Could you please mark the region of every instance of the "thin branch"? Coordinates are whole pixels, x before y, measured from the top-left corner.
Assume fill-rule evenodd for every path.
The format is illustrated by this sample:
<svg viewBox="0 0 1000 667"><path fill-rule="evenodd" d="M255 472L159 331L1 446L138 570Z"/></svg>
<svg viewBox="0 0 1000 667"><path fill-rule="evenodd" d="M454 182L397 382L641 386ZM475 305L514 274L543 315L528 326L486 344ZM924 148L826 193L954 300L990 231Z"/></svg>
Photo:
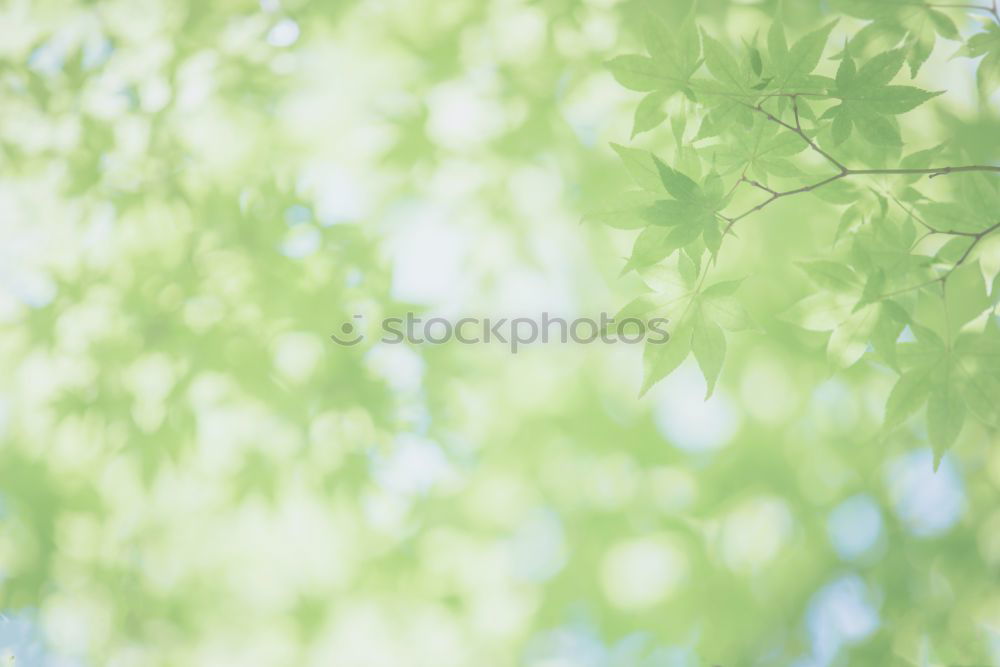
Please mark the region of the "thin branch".
<svg viewBox="0 0 1000 667"><path fill-rule="evenodd" d="M1000 165L978 165L919 168L856 169L848 168L841 162L819 147L815 142L803 129L800 123L797 99L801 94L795 93L788 95L792 100L793 109L795 116L795 125L785 122L762 107L763 102L755 106L744 104L750 109L760 113L769 120L797 134L814 151L847 175L926 175L932 178L953 173L984 172L1000 173Z"/></svg>
<svg viewBox="0 0 1000 667"><path fill-rule="evenodd" d="M953 271L965 262L979 243L987 236L994 231L1000 228L1000 221L990 227L974 235L974 239L972 243L969 247L956 263L952 270Z"/></svg>
<svg viewBox="0 0 1000 667"><path fill-rule="evenodd" d="M763 108L763 101L755 106L751 105L745 105L754 111L762 114L769 120L793 132L803 139L810 148L843 172L849 171L845 165L828 153L819 147L805 132L802 128L799 120L799 116L797 100L799 94L794 94L789 96L791 97L796 119L796 125L789 124Z"/></svg>
<svg viewBox="0 0 1000 667"><path fill-rule="evenodd" d="M797 92L771 92L758 95L715 91L705 91L705 94L732 98L756 98L756 105L740 100L739 103L799 136L811 150L836 168L839 172L818 182L785 191L778 191L758 181L747 177L748 165L726 195L727 200L743 182L770 195L767 199L733 218L717 211L714 215L727 223L722 237L733 234L733 227L741 220L765 208L779 199L815 190L847 177L873 175L899 175L926 176L932 179L941 176L959 173L981 172L1000 173L1000 165L975 165L915 168L852 169L823 149L807 133L802 125L798 101L799 97L812 97L829 98L829 94L803 91ZM924 283L881 295L879 299L887 298L925 287L939 282L943 285L951 274L965 262L984 238L1000 228L1000 221L981 232L947 231L934 228L906 207L893 195L892 199L929 231L920 240L934 234L941 234L972 238L972 242L952 267L943 275ZM764 108L764 103L773 98L790 98L794 119L794 126ZM989 12L1000 25L1000 0L991 0L991 7L968 4L943 4L913 3L928 7L962 9ZM701 283L707 275L707 265Z"/></svg>
<svg viewBox="0 0 1000 667"><path fill-rule="evenodd" d="M910 218L916 221L928 230L928 233L919 240L922 240L933 234L940 234L942 232L932 226L915 213L912 207L908 208L892 193L884 193L905 212L907 213Z"/></svg>
<svg viewBox="0 0 1000 667"><path fill-rule="evenodd" d="M799 92L785 95L791 99L796 124L788 123L764 108L762 101L755 105L742 103L753 111L761 114L767 119L796 134L806 143L808 147L838 169L838 173L816 183L787 191L776 191L758 182L746 178L745 171L730 192L734 192L739 183L747 183L770 194L769 198L745 212L734 217L719 216L728 222L723 234L729 234L737 222L762 209L781 198L811 191L847 177L873 175L910 175L936 177L955 173L984 172L1000 173L1000 166L986 165L951 166L923 168L851 169L818 146L802 127L798 105ZM955 234L974 236L974 234Z"/></svg>
<svg viewBox="0 0 1000 667"><path fill-rule="evenodd" d="M766 200L741 214L735 217L729 219L730 221L724 231L724 235L730 233L732 228L736 223L750 215L764 208L778 199L799 194L817 189L837 180L841 179L849 174L842 172L816 183L804 186L788 191L774 191L761 185L766 190L771 192L771 196Z"/></svg>
<svg viewBox="0 0 1000 667"><path fill-rule="evenodd" d="M740 177L733 185L727 193L723 199L729 199L735 192L738 188L741 183L746 182L746 175L750 165L747 164L741 173Z"/></svg>
<svg viewBox="0 0 1000 667"><path fill-rule="evenodd" d="M932 226L920 217L916 213L912 207L907 207L894 195L890 193L884 193L888 196L913 219L930 231L924 238L930 235L935 234L958 236L976 237L977 233L973 232L954 230L941 230Z"/></svg>
<svg viewBox="0 0 1000 667"><path fill-rule="evenodd" d="M937 232L931 230L919 237L910 245L909 250L911 252L925 240Z"/></svg>
<svg viewBox="0 0 1000 667"><path fill-rule="evenodd" d="M947 272L936 278L922 283L883 294L878 297L879 300L892 297L929 286L939 282L945 284L950 276L961 266L965 263L979 243L990 234L1000 228L1000 222L998 222L988 228L972 235L973 240L970 245L956 262Z"/></svg>
<svg viewBox="0 0 1000 667"><path fill-rule="evenodd" d="M771 195L778 195L779 193L771 188L755 180L744 178L740 181L747 183L752 186L756 188L760 189L767 193Z"/></svg>

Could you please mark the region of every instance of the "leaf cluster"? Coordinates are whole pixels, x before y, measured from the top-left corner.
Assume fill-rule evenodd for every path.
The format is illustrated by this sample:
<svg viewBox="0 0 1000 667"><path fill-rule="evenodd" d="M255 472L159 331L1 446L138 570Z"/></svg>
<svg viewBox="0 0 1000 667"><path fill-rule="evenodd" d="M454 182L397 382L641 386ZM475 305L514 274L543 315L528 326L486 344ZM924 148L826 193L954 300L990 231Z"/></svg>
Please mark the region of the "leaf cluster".
<svg viewBox="0 0 1000 667"><path fill-rule="evenodd" d="M619 56L607 65L622 86L645 93L636 110L633 137L663 124L669 106L672 141L656 152L613 145L637 187L591 218L618 228L639 230L624 272L637 271L651 292L628 305L622 313L658 313L670 318L675 328L670 344L646 348L644 392L693 355L703 372L711 395L723 366L727 332L750 328L749 318L735 294L741 282L712 280L723 245L740 222L789 197L815 196L839 223L828 257L802 258L801 267L816 291L790 307L781 317L806 330L825 334L828 358L833 366L845 369L864 360L893 370L899 377L887 401L886 429L902 426L910 415L925 407L928 436L939 455L957 440L970 414L986 425L997 425L1000 400L1000 333L994 317L1000 268L992 235L1000 226L1000 166L961 164L960 155L941 146L906 153L905 117L940 94L899 79L918 74L938 38L962 39L946 10L918 3L837 0L836 7L845 14L868 21L840 50L830 48L836 20L791 41L781 20L774 21L764 40L757 37L734 48L701 29L692 15L674 27L654 18L644 23L647 55ZM987 93L1000 77L1000 28L995 23L970 38L959 54L983 58L978 70L979 86Z"/></svg>

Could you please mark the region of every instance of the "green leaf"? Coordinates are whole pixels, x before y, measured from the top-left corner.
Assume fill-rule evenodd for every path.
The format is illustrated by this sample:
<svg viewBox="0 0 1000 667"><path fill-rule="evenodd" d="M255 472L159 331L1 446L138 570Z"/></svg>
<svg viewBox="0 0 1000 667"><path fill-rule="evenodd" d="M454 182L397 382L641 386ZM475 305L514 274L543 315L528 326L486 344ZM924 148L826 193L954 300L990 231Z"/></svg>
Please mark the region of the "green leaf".
<svg viewBox="0 0 1000 667"><path fill-rule="evenodd" d="M728 331L741 331L753 328L753 322L740 300L731 294L722 294L709 288L703 292L700 298L700 305L705 317Z"/></svg>
<svg viewBox="0 0 1000 667"><path fill-rule="evenodd" d="M974 239L966 236L960 236L951 239L940 248L934 257L941 263L952 264L957 263L969 250L974 243Z"/></svg>
<svg viewBox="0 0 1000 667"><path fill-rule="evenodd" d="M1000 404L1000 379L986 373L978 373L969 376L962 384L963 395L967 405L976 417L988 424L996 426Z"/></svg>
<svg viewBox="0 0 1000 667"><path fill-rule="evenodd" d="M986 292L986 288L978 262L969 262L957 268L950 274L945 282L944 300L949 334L953 336L967 323L991 308L992 304Z"/></svg>
<svg viewBox="0 0 1000 667"><path fill-rule="evenodd" d="M859 31L851 38L847 52L854 54L861 54L875 52L881 52L893 49L906 37L907 33L906 29L896 23L884 21L875 21L867 25Z"/></svg>
<svg viewBox="0 0 1000 667"><path fill-rule="evenodd" d="M990 23L984 32L972 36L963 49L956 54L971 58L978 58L984 56L979 64L977 74L977 81L980 93L985 97L991 96L1000 86L1000 25Z"/></svg>
<svg viewBox="0 0 1000 667"><path fill-rule="evenodd" d="M891 0L832 0L831 5L836 9L846 14L860 18L867 19L879 19L891 16L896 8L893 7Z"/></svg>
<svg viewBox="0 0 1000 667"><path fill-rule="evenodd" d="M854 81L857 72L855 62L853 58L850 54L846 54L841 61L836 76L836 83L839 89L848 89Z"/></svg>
<svg viewBox="0 0 1000 667"><path fill-rule="evenodd" d="M662 184L652 154L646 151L626 147L615 143L611 143L612 147L619 156L629 174L637 185L645 190L652 192L663 192Z"/></svg>
<svg viewBox="0 0 1000 667"><path fill-rule="evenodd" d="M949 338L947 322L947 312L939 282L930 289L920 290L917 295L916 307L912 309L913 324L917 324L944 341ZM919 335L919 331L915 330Z"/></svg>
<svg viewBox="0 0 1000 667"><path fill-rule="evenodd" d="M690 262L685 256L679 254L676 263L662 263L639 270L640 277L645 285L656 292L667 295L673 298L680 298L686 295L691 295L697 275Z"/></svg>
<svg viewBox="0 0 1000 667"><path fill-rule="evenodd" d="M939 94L908 86L888 85L901 68L905 53L899 49L876 55L855 72L853 62L846 56L840 67L835 84L830 92L831 96L841 100L841 104L831 108L824 114L824 118L833 118L833 141L839 145L849 138L853 127L858 127L869 142L885 146L897 146L901 143L898 127L893 119L884 117L898 115L909 111Z"/></svg>
<svg viewBox="0 0 1000 667"><path fill-rule="evenodd" d="M642 31L643 40L649 54L662 70L670 75L679 89L683 88L700 65L701 48L699 31L694 21L694 13L693 8L675 29L656 12L649 10L643 20Z"/></svg>
<svg viewBox="0 0 1000 667"><path fill-rule="evenodd" d="M718 81L736 90L743 90L748 82L746 73L736 60L723 45L706 34L703 39L705 63L713 77Z"/></svg>
<svg viewBox="0 0 1000 667"><path fill-rule="evenodd" d="M925 402L929 393L931 366L926 366L915 370L909 371L900 376L889 395L886 406L884 428L890 429L902 424L908 417L916 412Z"/></svg>
<svg viewBox="0 0 1000 667"><path fill-rule="evenodd" d="M974 233L986 228L988 221L974 211L970 210L964 203L950 202L930 202L919 206L921 215L931 226L940 231L949 232Z"/></svg>
<svg viewBox="0 0 1000 667"><path fill-rule="evenodd" d="M838 262L822 260L800 262L799 265L817 286L842 292L856 293L860 286L861 282L859 277L848 265Z"/></svg>
<svg viewBox="0 0 1000 667"><path fill-rule="evenodd" d="M697 201L701 195L701 189L692 179L668 166L659 159L654 157L654 161L662 184L667 191L676 199L683 202L688 202Z"/></svg>
<svg viewBox="0 0 1000 667"><path fill-rule="evenodd" d="M869 304L855 311L840 325L835 329L828 342L827 351L828 357L832 363L843 368L849 367L858 361L867 349L869 338L878 320L880 309L877 304Z"/></svg>
<svg viewBox="0 0 1000 667"><path fill-rule="evenodd" d="M658 200L647 210L645 217L650 223L663 226L673 226L689 224L704 216L705 212L699 205L691 202L672 200Z"/></svg>
<svg viewBox="0 0 1000 667"><path fill-rule="evenodd" d="M945 14L936 10L928 8L927 13L929 18L938 34L948 39L955 40L960 39L960 34L954 22Z"/></svg>
<svg viewBox="0 0 1000 667"><path fill-rule="evenodd" d="M885 146L902 146L902 140L898 125L893 118L872 115L865 118L863 122L857 124L863 137L874 144Z"/></svg>
<svg viewBox="0 0 1000 667"><path fill-rule="evenodd" d="M929 149L915 152L904 157L899 165L906 169L925 169L930 167L939 157L944 147L943 143L937 146ZM912 175L908 176L903 176L903 180L913 183L923 177L919 175ZM910 189L910 193L904 193L902 198L906 201L909 195L909 201L914 201L916 190Z"/></svg>
<svg viewBox="0 0 1000 667"><path fill-rule="evenodd" d="M891 81L899 72L905 61L905 50L893 50L876 55L863 66L851 80L849 87L858 89L883 87ZM838 87L840 82L838 76Z"/></svg>
<svg viewBox="0 0 1000 667"><path fill-rule="evenodd" d="M772 62L784 62L788 60L788 48L783 26L779 21L774 21L768 35L768 51Z"/></svg>
<svg viewBox="0 0 1000 667"><path fill-rule="evenodd" d="M818 65L832 29L836 24L836 20L806 35L793 45L787 53L775 58L775 54L771 53L776 71L775 83L779 89L800 85L807 81L807 76L813 72Z"/></svg>
<svg viewBox="0 0 1000 667"><path fill-rule="evenodd" d="M802 171L783 158L792 156L803 152L808 145L792 132L779 131L779 126L760 115L755 115L752 128L737 141L733 141L717 148L716 157L719 165L726 172L746 170L764 183L771 174L783 177L798 177Z"/></svg>
<svg viewBox="0 0 1000 667"><path fill-rule="evenodd" d="M933 50L938 33L951 40L960 38L957 28L947 15L932 8L933 3L924 3L911 0L832 0L833 6L844 13L873 21L856 34L850 41L850 51L856 54L867 52L884 52L903 42L902 52L910 66L911 76L915 77Z"/></svg>
<svg viewBox="0 0 1000 667"><path fill-rule="evenodd" d="M725 187L721 176L715 172L711 172L705 178L702 185L703 195L703 202L714 210L717 210L725 205Z"/></svg>
<svg viewBox="0 0 1000 667"><path fill-rule="evenodd" d="M644 97L637 107L635 113L631 137L633 138L639 134L645 132L654 128L661 124L666 117L666 113L663 109L663 104L667 97L667 95L661 91L656 91L651 93Z"/></svg>
<svg viewBox="0 0 1000 667"><path fill-rule="evenodd" d="M640 397L644 395L657 383L674 371L687 357L691 350L692 338L692 328L690 324L685 323L672 332L668 341L659 344L647 343L644 349L643 361L644 369L644 380L640 393Z"/></svg>
<svg viewBox="0 0 1000 667"><path fill-rule="evenodd" d="M703 228L702 236L705 246L714 258L721 248L722 240L722 232L718 223L712 222L708 222Z"/></svg>
<svg viewBox="0 0 1000 667"><path fill-rule="evenodd" d="M844 89L838 88L832 91L832 96L844 101L843 107L853 112L855 118L866 118L876 114L897 115L905 113L942 93L940 92L930 92L910 86L891 85L875 88L860 89L852 88Z"/></svg>
<svg viewBox="0 0 1000 667"><path fill-rule="evenodd" d="M872 334L872 346L891 368L898 369L898 361L896 353L897 341L905 326L903 322L898 319L890 312L890 308L883 302L883 308L875 328Z"/></svg>
<svg viewBox="0 0 1000 667"><path fill-rule="evenodd" d="M624 87L636 91L645 92L663 89L669 89L673 85L673 90L679 89L679 85L671 81L667 75L660 71L656 62L649 57L637 55L622 55L608 61L606 65L616 80Z"/></svg>
<svg viewBox="0 0 1000 667"><path fill-rule="evenodd" d="M849 113L839 113L834 119L832 130L833 137L835 144L839 145L845 142L851 135L853 128L853 121Z"/></svg>
<svg viewBox="0 0 1000 667"><path fill-rule="evenodd" d="M1000 50L991 53L982 60L977 71L977 81L980 93L986 98L992 96L1000 87Z"/></svg>
<svg viewBox="0 0 1000 667"><path fill-rule="evenodd" d="M624 274L631 270L648 266L657 263L675 251L680 245L673 243L669 238L673 229L659 226L649 226L642 230L636 239L633 245L632 253L623 271Z"/></svg>
<svg viewBox="0 0 1000 667"><path fill-rule="evenodd" d="M942 91L931 92L910 86L889 85L879 89L873 89L858 91L847 95L846 99L866 105L876 113L895 115L903 114L940 95L944 92Z"/></svg>
<svg viewBox="0 0 1000 667"><path fill-rule="evenodd" d="M701 294L702 298L707 299L711 299L729 297L734 295L742 284L744 280L732 280L716 283L704 289Z"/></svg>
<svg viewBox="0 0 1000 667"><path fill-rule="evenodd" d="M782 314L782 318L807 330L820 332L834 330L850 316L857 300L856 296L826 292L821 292L806 297L792 306Z"/></svg>
<svg viewBox="0 0 1000 667"><path fill-rule="evenodd" d="M885 270L881 267L877 267L869 276L864 286L861 298L855 310L859 309L861 306L876 302L880 299L881 294L885 291L886 275Z"/></svg>
<svg viewBox="0 0 1000 667"><path fill-rule="evenodd" d="M695 222L698 221L693 221L686 224L678 225L671 229L670 233L667 238L667 244L671 248L670 253L674 250L685 246L697 240L703 233L703 227Z"/></svg>
<svg viewBox="0 0 1000 667"><path fill-rule="evenodd" d="M895 301L891 299L885 299L881 302L882 304L884 313L897 322L904 325L910 324L911 320L906 310Z"/></svg>
<svg viewBox="0 0 1000 667"><path fill-rule="evenodd" d="M989 54L997 49L998 44L1000 44L1000 26L993 24L989 24L985 32L974 34L957 55L974 58Z"/></svg>
<svg viewBox="0 0 1000 667"><path fill-rule="evenodd" d="M968 408L980 419L988 424L996 425L1000 414L1000 337L995 328L990 328L986 334L964 334L959 337L956 347L955 379L961 389Z"/></svg>
<svg viewBox="0 0 1000 667"><path fill-rule="evenodd" d="M944 452L954 444L961 432L965 418L965 405L958 391L948 377L944 383L934 385L930 392L927 405L927 421L928 435L936 453L935 469Z"/></svg>
<svg viewBox="0 0 1000 667"><path fill-rule="evenodd" d="M629 302L615 314L613 319L619 322L631 318L641 318L662 309L665 304L670 302L664 299L661 295L651 294L645 294L637 297Z"/></svg>
<svg viewBox="0 0 1000 667"><path fill-rule="evenodd" d="M971 173L963 175L956 180L957 186L957 199L967 206L970 211L979 218L979 224L976 228L977 231L983 231L1000 220L997 213L1000 208L1000 181L995 174Z"/></svg>
<svg viewBox="0 0 1000 667"><path fill-rule="evenodd" d="M655 200L655 196L648 192L642 191L627 191L620 194L615 201L606 203L602 208L588 212L584 217L584 222L598 223L607 225L613 228L626 230L640 228L647 224L644 217L648 210Z"/></svg>
<svg viewBox="0 0 1000 667"><path fill-rule="evenodd" d="M750 47L749 50L752 70L758 77L762 75L763 69L763 60L760 51L754 47Z"/></svg>
<svg viewBox="0 0 1000 667"><path fill-rule="evenodd" d="M700 266L686 254L681 254L678 259L678 271L680 275L686 282L689 286L693 287L700 271Z"/></svg>
<svg viewBox="0 0 1000 667"><path fill-rule="evenodd" d="M716 324L702 317L693 332L691 347L696 360L705 378L707 387L705 399L710 398L713 392L725 358L726 346L725 336L721 328Z"/></svg>

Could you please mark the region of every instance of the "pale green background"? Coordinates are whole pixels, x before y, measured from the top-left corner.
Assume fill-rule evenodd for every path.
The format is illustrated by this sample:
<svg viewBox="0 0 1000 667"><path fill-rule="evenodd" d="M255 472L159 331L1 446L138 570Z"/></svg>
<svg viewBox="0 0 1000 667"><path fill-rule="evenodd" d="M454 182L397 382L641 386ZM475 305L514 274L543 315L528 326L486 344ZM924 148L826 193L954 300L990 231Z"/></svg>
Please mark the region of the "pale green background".
<svg viewBox="0 0 1000 667"><path fill-rule="evenodd" d="M640 401L641 349L627 346L534 346L512 357L503 346L337 347L326 337L357 312L371 322L410 309L449 315L589 315L616 310L639 289L636 278L617 279L634 234L579 223L583 213L629 184L608 143L628 143L637 95L618 87L601 63L636 48L634 7L628 2L429 0L341 3L140 0L81 2L3 0L0 13L0 656L19 666L571 666L1000 664L1000 455L994 434L971 429L934 474L927 440L918 423L885 439L877 435L892 374L865 364L834 375L824 358L822 341L772 317L809 291L791 260L823 250L838 222L817 200L785 203L747 227L720 264L729 277L749 276L743 293L760 329L734 337L718 392L704 403L704 383L691 361ZM961 140L990 160L998 155L997 108L976 106L974 70L943 44L920 76L951 94L914 118L935 139ZM766 28L775 3L702 2L699 21L734 41ZM795 2L788 25L810 27L821 17L819 3ZM669 129L636 140L655 150Z"/></svg>

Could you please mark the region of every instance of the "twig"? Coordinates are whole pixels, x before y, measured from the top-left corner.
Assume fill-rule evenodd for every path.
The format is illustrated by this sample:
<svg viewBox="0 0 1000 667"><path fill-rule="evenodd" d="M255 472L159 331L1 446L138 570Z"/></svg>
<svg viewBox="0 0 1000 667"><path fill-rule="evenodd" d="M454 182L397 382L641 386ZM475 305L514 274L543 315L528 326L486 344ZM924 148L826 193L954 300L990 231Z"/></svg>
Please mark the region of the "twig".
<svg viewBox="0 0 1000 667"><path fill-rule="evenodd" d="M945 273L938 277L920 284L882 294L878 298L879 300L895 296L929 286L939 282L945 284L950 276L961 266L962 266L971 255L973 251L986 236L1000 228L1000 222L997 223L988 228L977 233L972 234L973 240L970 245L952 267Z"/></svg>
<svg viewBox="0 0 1000 667"><path fill-rule="evenodd" d="M762 114L769 120L793 132L803 139L811 149L842 171L848 171L845 165L818 146L805 132L801 127L799 116L797 99L800 94L796 93L789 96L792 100L793 108L795 112L796 121L796 125L794 126L780 119L763 108L763 101L755 106L747 104L746 106L751 109Z"/></svg>
<svg viewBox="0 0 1000 667"><path fill-rule="evenodd" d="M902 209L912 218L930 231L927 236L935 234L958 236L966 236L973 237L977 236L977 232L971 232L955 230L941 230L933 227L919 216L915 212L912 207L908 208L894 195L890 193L885 193Z"/></svg>
<svg viewBox="0 0 1000 667"><path fill-rule="evenodd" d="M781 198L814 190L847 177L871 175L908 175L927 176L931 178L955 173L986 172L1000 173L1000 166L983 165L952 166L921 168L852 169L818 146L802 127L798 107L799 92L786 95L791 99L795 120L794 125L783 120L765 109L761 100L757 105L743 104L753 111L761 114L767 119L796 134L806 143L808 147L838 169L838 173L816 183L787 191L776 191L758 182L746 178L745 171L734 187L731 192L741 183L747 183L770 194L768 199L739 215L730 218L722 217L729 222L723 233L728 235L736 223Z"/></svg>
<svg viewBox="0 0 1000 667"><path fill-rule="evenodd" d="M974 235L972 244L969 247L956 263L952 270L953 271L965 262L979 243L988 235L994 231L1000 228L1000 221L990 227Z"/></svg>
<svg viewBox="0 0 1000 667"><path fill-rule="evenodd" d="M741 214L730 219L728 226L724 230L723 234L729 234L732 228L737 222L762 209L769 205L778 199L799 194L817 189L837 180L847 177L848 173L843 172L816 183L787 191L771 191L772 193L768 199Z"/></svg>

